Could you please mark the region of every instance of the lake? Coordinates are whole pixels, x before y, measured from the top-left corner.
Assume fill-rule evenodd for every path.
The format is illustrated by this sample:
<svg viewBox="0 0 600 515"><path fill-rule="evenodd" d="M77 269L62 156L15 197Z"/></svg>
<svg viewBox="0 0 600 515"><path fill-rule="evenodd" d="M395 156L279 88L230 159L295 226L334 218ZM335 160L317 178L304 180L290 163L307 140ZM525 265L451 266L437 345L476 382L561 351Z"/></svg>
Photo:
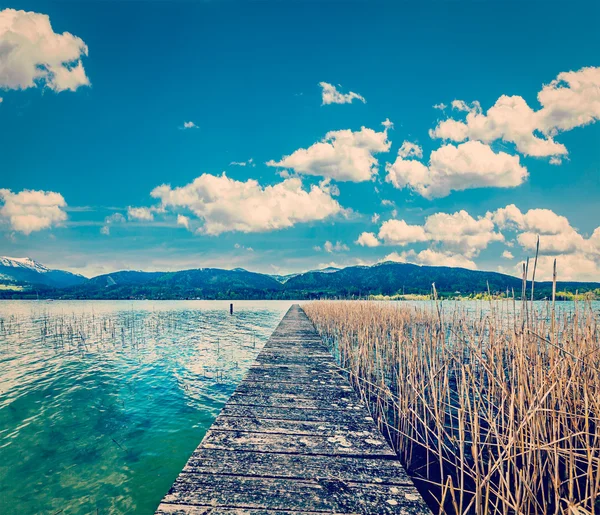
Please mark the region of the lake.
<svg viewBox="0 0 600 515"><path fill-rule="evenodd" d="M229 315L229 301L62 301L50 302L5 301L0 303L0 513L39 514L152 513L292 302L288 301L236 301L234 316Z"/></svg>
<svg viewBox="0 0 600 515"><path fill-rule="evenodd" d="M229 301L1 301L0 306L0 513L39 514L106 514L110 513L145 514L152 513L290 305L292 301L234 301L235 315L229 315ZM459 311L478 319L490 312L490 302L443 302L445 317ZM397 305L414 309L437 309L434 302L393 302ZM576 308L574 303L557 303L557 314L570 317ZM511 312L512 302L500 302L493 308L501 314ZM549 315L548 303L535 303L535 309L541 317ZM591 303L593 311L600 312L600 303Z"/></svg>

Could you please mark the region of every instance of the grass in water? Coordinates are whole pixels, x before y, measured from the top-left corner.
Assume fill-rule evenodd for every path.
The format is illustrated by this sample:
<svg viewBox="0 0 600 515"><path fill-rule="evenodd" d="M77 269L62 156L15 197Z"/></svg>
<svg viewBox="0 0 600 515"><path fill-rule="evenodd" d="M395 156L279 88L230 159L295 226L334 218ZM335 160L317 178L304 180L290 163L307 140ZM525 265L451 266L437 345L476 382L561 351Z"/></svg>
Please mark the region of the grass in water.
<svg viewBox="0 0 600 515"><path fill-rule="evenodd" d="M367 402L377 422L394 447L432 508L442 513L519 514L600 514L600 324L591 304L574 304L574 311L558 315L553 302L541 304L524 301L481 303L477 312L468 312L457 305L447 313L443 303L413 305L357 301L346 302L318 301L304 305L304 310L328 343L362 398Z"/></svg>

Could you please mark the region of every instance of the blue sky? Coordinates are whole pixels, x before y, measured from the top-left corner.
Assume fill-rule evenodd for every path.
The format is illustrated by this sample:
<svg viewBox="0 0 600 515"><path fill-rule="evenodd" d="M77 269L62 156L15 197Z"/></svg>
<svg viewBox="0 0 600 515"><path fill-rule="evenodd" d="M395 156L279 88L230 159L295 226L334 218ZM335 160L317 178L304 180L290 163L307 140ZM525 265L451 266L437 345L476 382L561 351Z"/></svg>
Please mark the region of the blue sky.
<svg viewBox="0 0 600 515"><path fill-rule="evenodd" d="M0 7L0 118L0 255L32 257L48 265L90 275L121 269L170 270L208 266L285 273L334 265L368 264L387 259L428 264L447 264L514 273L539 234L543 256L539 273L547 275L556 256L561 279L600 280L600 123L600 47L596 24L600 11L597 3L508 2L238 2L217 0L205 2L49 2L15 1Z"/></svg>

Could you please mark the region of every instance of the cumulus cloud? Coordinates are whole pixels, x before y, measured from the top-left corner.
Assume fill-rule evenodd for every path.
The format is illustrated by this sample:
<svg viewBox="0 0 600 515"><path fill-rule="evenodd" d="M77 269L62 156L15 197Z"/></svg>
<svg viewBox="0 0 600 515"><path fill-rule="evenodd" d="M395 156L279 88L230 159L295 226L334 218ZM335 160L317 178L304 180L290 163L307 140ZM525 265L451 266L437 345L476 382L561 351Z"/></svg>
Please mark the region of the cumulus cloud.
<svg viewBox="0 0 600 515"><path fill-rule="evenodd" d="M583 253L577 253L573 254L560 254L553 256L539 256L536 271L536 281L552 281L554 260L556 259L557 265L557 281L600 281L600 260L594 258ZM523 262L519 262L515 267L513 273L518 276L522 275Z"/></svg>
<svg viewBox="0 0 600 515"><path fill-rule="evenodd" d="M453 100L451 103L453 109L455 110L467 112L472 113L481 113L482 110L479 102L475 101L469 104L462 100Z"/></svg>
<svg viewBox="0 0 600 515"><path fill-rule="evenodd" d="M574 228L570 224L566 217L559 215L548 209L531 209L523 214L515 205L511 204L487 215L501 228L514 230L518 232L517 241L523 249L535 252L538 235L540 239L540 253L552 255L559 254L572 254L580 252L593 254L597 252L600 258L600 248L596 249L595 236L586 239Z"/></svg>
<svg viewBox="0 0 600 515"><path fill-rule="evenodd" d="M343 130L328 132L323 140L312 145L305 149L301 148L277 162L273 160L266 163L268 166L289 168L300 174L326 177L340 181L360 182L369 180L378 173L378 161L373 154L389 151L391 144L387 136L388 126L381 132L377 132L371 129L363 127L359 131Z"/></svg>
<svg viewBox="0 0 600 515"><path fill-rule="evenodd" d="M395 162L386 164L387 175L386 181L392 183L394 187L401 189L408 187L426 198L444 197L454 191L485 187L515 187L523 183L529 175L526 168L521 166L519 157L502 152L496 153L487 145L477 141L468 141L457 146L447 144L430 153L430 164L426 165L415 159L407 159L407 157L418 157L417 150L402 147Z"/></svg>
<svg viewBox="0 0 600 515"><path fill-rule="evenodd" d="M349 250L348 246L339 241L338 241L334 244L330 241L326 241L323 247L324 250L329 253L338 252L348 251Z"/></svg>
<svg viewBox="0 0 600 515"><path fill-rule="evenodd" d="M538 237L540 242L538 265L535 277L541 280L551 280L553 261L557 259L559 280L585 280L596 281L600 280L600 227L596 228L590 237L586 237L570 224L566 217L559 215L548 209L533 209L523 212L513 204L487 214L486 217L495 223L501 230L514 233L518 244L526 252L533 256L536 250ZM513 273L520 274L522 270L518 269ZM523 264L519 263L517 268Z"/></svg>
<svg viewBox="0 0 600 515"><path fill-rule="evenodd" d="M406 251L401 253L393 252L384 257L382 261L391 261L405 263L411 263L420 265L456 267L471 269L477 269L477 265L471 260L461 255L447 252L438 252L428 248L417 253L413 250Z"/></svg>
<svg viewBox="0 0 600 515"><path fill-rule="evenodd" d="M440 122L430 133L431 137L455 141L478 140L487 143L500 139L515 144L518 151L524 154L538 157L567 155L567 148L553 139L558 133L595 122L600 118L600 67L589 67L576 71L562 72L551 83L544 86L537 96L541 109L533 110L522 97L502 95L484 115L478 103L471 104L474 108L461 101L455 106L459 110L468 111L465 121L449 119ZM560 164L555 160L552 164Z"/></svg>
<svg viewBox="0 0 600 515"><path fill-rule="evenodd" d="M104 223L105 224L100 230L101 234L106 235L106 236L110 235L110 226L113 224L118 224L125 223L126 219L124 215L118 212L106 217Z"/></svg>
<svg viewBox="0 0 600 515"><path fill-rule="evenodd" d="M571 225L568 219L548 209L533 209L523 212L513 203L475 218L464 209L453 213L436 213L426 217L422 224L409 224L405 220L391 219L382 223L378 232L363 232L354 243L367 247L390 245L404 247L411 245L428 244L429 248L419 251L414 249L390 254L383 259L422 264L477 268L474 259L494 242L504 243L508 247L519 246L523 254L531 256L535 255L538 236L540 240L538 271L535 276L540 280L551 279L551 266L555 257L558 262L560 280L579 280L600 281L600 226L587 237ZM501 252L502 259L515 260L514 253L506 249ZM502 272L520 275L520 269L500 267Z"/></svg>
<svg viewBox="0 0 600 515"><path fill-rule="evenodd" d="M398 156L404 158L422 158L423 154L422 148L418 145L405 140L402 145L398 152Z"/></svg>
<svg viewBox="0 0 600 515"><path fill-rule="evenodd" d="M10 9L0 10L0 87L8 89L25 89L39 86L45 86L57 92L65 90L74 91L81 86L89 86L90 82L84 70L81 58L88 55L88 48L82 39L67 32L60 34L54 32L47 15Z"/></svg>
<svg viewBox="0 0 600 515"><path fill-rule="evenodd" d="M363 232L358 238L355 242L357 245L369 247L375 247L380 245L381 243L377 238L373 232Z"/></svg>
<svg viewBox="0 0 600 515"><path fill-rule="evenodd" d="M319 85L322 89L322 105L335 104L342 104L351 103L355 99L366 103L365 98L357 93L351 91L346 94L339 92L335 86L326 82L320 82Z"/></svg>
<svg viewBox="0 0 600 515"><path fill-rule="evenodd" d="M144 221L154 221L154 216L152 208L139 207L135 207L129 206L127 212L129 220Z"/></svg>
<svg viewBox="0 0 600 515"><path fill-rule="evenodd" d="M403 220L398 220L392 219L383 223L379 231L378 237L383 240L387 244L405 246L406 244L427 241L429 239L425 232L425 229L421 226L408 224Z"/></svg>
<svg viewBox="0 0 600 515"><path fill-rule="evenodd" d="M452 214L442 213L437 213L427 217L424 225L411 225L402 220L389 220L383 223L377 237L388 245L394 245L405 246L409 244L424 242L435 242L462 253L467 257L476 256L492 242L497 241L503 241L504 237L501 233L495 231L494 223L487 217L473 218L467 211L462 210Z"/></svg>
<svg viewBox="0 0 600 515"><path fill-rule="evenodd" d="M177 224L186 228L187 229L189 229L189 224L190 220L189 217L188 217L184 215L178 214L177 219Z"/></svg>
<svg viewBox="0 0 600 515"><path fill-rule="evenodd" d="M183 129L196 129L199 127L192 121L187 121L183 123Z"/></svg>
<svg viewBox="0 0 600 515"><path fill-rule="evenodd" d="M198 232L209 235L217 235L228 231L253 232L263 232L291 227L298 223L323 220L333 215L345 212L332 195L329 184L325 181L313 186L308 190L303 189L302 182L299 178L289 178L274 185L263 187L255 180L239 181L228 178L224 172L220 177L205 173L186 186L174 188L165 184L157 187L151 193L152 197L160 200L162 209L186 209L205 222Z"/></svg>
<svg viewBox="0 0 600 515"><path fill-rule="evenodd" d="M68 218L65 209L67 205L61 193L31 190L24 190L18 193L14 193L8 189L0 189L0 201L4 204L0 208L0 217L7 220L13 230L29 235L33 232L53 227L62 223Z"/></svg>

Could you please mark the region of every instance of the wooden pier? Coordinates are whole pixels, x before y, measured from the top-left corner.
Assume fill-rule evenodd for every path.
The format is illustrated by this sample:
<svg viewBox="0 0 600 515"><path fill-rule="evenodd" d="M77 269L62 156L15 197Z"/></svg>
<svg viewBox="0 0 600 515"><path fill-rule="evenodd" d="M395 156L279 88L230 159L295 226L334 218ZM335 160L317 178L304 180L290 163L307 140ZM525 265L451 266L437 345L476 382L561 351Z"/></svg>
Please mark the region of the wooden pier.
<svg viewBox="0 0 600 515"><path fill-rule="evenodd" d="M327 513L350 514L430 514L429 510L395 455L377 428L367 409L337 368L332 356L300 306L294 304L283 318L244 379L229 400L157 509L157 514L264 515L268 514L289 515Z"/></svg>

